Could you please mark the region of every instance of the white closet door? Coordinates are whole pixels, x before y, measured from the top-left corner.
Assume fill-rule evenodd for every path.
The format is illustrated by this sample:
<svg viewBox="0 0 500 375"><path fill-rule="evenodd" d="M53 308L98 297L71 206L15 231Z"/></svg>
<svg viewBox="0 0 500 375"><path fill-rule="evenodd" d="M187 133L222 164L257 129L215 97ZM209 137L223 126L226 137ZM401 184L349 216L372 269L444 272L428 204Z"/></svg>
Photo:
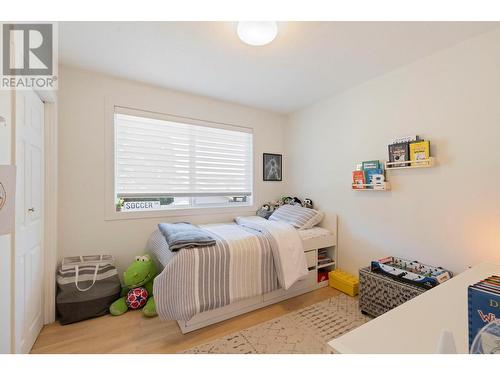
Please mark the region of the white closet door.
<svg viewBox="0 0 500 375"><path fill-rule="evenodd" d="M21 91L16 93L16 154L17 176L16 199L15 268L15 349L17 353L29 353L43 325L43 245L43 223L44 151L43 139L44 131L44 110L43 103L33 91Z"/></svg>

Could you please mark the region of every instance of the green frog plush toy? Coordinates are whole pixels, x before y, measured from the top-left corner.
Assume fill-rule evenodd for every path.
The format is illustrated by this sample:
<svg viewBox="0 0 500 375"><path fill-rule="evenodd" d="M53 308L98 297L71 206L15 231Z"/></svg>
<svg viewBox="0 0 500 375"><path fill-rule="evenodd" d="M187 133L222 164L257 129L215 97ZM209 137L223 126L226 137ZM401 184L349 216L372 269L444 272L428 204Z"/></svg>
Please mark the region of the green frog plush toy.
<svg viewBox="0 0 500 375"><path fill-rule="evenodd" d="M155 302L153 296L153 281L157 273L156 267L153 261L149 255L135 256L135 261L130 265L124 273L124 278L123 280L125 285L122 290L121 297L110 306L110 313L116 316L121 315L130 309L138 309L142 308L143 314L148 317L152 317L157 316Z"/></svg>

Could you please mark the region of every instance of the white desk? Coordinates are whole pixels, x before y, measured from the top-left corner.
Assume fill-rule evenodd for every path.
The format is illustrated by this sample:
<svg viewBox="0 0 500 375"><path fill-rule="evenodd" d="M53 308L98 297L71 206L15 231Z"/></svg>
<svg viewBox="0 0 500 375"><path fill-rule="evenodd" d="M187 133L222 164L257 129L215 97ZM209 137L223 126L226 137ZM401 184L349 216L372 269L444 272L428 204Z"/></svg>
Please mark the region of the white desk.
<svg viewBox="0 0 500 375"><path fill-rule="evenodd" d="M352 354L361 353L435 353L442 330L447 330L453 333L456 346L458 353L468 353L468 326L467 287L472 284L492 275L500 275L500 265L482 263L457 275L450 280L424 293L352 331L327 343L338 353Z"/></svg>

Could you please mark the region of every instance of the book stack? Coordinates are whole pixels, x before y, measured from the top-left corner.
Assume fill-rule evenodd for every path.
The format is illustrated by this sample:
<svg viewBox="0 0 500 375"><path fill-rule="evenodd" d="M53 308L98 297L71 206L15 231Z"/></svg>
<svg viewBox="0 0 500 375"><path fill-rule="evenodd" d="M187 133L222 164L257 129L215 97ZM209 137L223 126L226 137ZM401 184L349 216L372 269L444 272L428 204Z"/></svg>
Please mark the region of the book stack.
<svg viewBox="0 0 500 375"><path fill-rule="evenodd" d="M353 189L384 189L385 176L385 172L383 167L383 163L378 160L372 160L370 161L364 161L358 165L352 175L353 179L352 185Z"/></svg>
<svg viewBox="0 0 500 375"><path fill-rule="evenodd" d="M320 266L331 263L332 262L332 258L328 255L328 250L326 249L319 249L318 252L318 266Z"/></svg>
<svg viewBox="0 0 500 375"><path fill-rule="evenodd" d="M389 162L392 163L389 167L407 167L422 164L426 164L428 159L430 158L430 141L421 139L418 135L396 138L392 142L388 147L389 155Z"/></svg>
<svg viewBox="0 0 500 375"><path fill-rule="evenodd" d="M469 347L471 352L480 353L488 353L492 350L500 351L498 344L500 341L500 335L498 335L498 329L500 325L500 276L492 276L475 284L468 287L468 313L469 335ZM487 330L484 332L483 328L488 325L495 325L494 329Z"/></svg>

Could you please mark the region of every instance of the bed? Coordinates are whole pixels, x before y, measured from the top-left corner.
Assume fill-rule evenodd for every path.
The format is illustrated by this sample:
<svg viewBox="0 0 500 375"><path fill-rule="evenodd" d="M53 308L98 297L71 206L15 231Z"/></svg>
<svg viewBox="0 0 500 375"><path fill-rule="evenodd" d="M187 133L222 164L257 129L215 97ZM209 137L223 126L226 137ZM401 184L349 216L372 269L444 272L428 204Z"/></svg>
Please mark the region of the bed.
<svg viewBox="0 0 500 375"><path fill-rule="evenodd" d="M333 260L327 269L334 269L336 261L336 222L328 229L319 227L303 230L289 229L290 226L275 224L263 219L250 217L238 223L209 224L201 226L217 238L217 245L192 249L183 249L175 253L170 251L163 235L156 229L149 238L146 250L152 255L161 271L154 281L154 292L157 308L160 318L177 320L182 332L186 333L203 327L310 291L326 284L317 282L318 264L318 249L327 249Z"/></svg>

